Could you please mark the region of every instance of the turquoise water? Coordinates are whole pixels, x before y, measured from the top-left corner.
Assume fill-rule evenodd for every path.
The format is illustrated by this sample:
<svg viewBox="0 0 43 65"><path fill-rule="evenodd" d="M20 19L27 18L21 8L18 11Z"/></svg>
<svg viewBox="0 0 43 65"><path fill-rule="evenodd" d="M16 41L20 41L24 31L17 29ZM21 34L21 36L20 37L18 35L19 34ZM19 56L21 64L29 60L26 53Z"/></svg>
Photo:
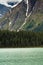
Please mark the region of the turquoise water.
<svg viewBox="0 0 43 65"><path fill-rule="evenodd" d="M14 49L0 49L0 65L43 65L43 48L17 48L19 49L16 48Z"/></svg>

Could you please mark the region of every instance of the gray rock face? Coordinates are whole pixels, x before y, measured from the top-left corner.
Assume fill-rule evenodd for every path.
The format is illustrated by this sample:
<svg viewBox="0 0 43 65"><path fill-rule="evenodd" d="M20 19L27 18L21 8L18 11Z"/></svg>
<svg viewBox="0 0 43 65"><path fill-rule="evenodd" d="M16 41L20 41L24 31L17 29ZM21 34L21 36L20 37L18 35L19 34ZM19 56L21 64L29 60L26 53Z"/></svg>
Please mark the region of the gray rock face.
<svg viewBox="0 0 43 65"><path fill-rule="evenodd" d="M26 17L25 12L26 14L26 5L23 1L20 3L15 7L9 10L4 16L1 20L1 24L0 22L1 29L6 29L6 28L10 30L15 30L19 28L24 21L25 17ZM5 24L5 22L6 22L6 23ZM5 27L6 26L8 27Z"/></svg>
<svg viewBox="0 0 43 65"><path fill-rule="evenodd" d="M19 28L23 23L26 17L26 11L28 11L28 16L31 11L34 11L35 12L37 10L37 7L39 8L39 6L38 5L36 6L36 10L35 9L34 7L37 1L38 1L38 4L39 2L42 2L37 0L23 0L17 6L11 9L9 9L9 11L4 16L2 19L0 19L1 22L0 22L0 29L4 30L3 29L7 29L12 31L12 30L18 30ZM42 8L42 6L40 6ZM27 2L28 1L28 3ZM28 8L27 8L28 7ZM34 8L34 9L33 8ZM35 11L34 10L35 10Z"/></svg>

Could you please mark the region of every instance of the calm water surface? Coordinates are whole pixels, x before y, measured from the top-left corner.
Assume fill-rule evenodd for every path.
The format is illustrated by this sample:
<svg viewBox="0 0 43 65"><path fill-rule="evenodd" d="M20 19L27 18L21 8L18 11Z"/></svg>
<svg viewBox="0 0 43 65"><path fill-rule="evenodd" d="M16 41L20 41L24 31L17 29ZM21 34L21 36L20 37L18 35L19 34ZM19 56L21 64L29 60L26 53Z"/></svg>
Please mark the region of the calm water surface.
<svg viewBox="0 0 43 65"><path fill-rule="evenodd" d="M43 48L17 48L19 49L16 48L14 49L0 49L0 65L43 65Z"/></svg>

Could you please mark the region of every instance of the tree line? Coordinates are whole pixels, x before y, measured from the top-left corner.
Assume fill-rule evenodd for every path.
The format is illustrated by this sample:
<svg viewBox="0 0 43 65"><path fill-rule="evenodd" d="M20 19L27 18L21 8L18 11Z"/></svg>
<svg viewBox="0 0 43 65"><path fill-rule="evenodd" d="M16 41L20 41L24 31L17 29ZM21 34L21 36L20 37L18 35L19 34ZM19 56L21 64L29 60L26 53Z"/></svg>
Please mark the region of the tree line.
<svg viewBox="0 0 43 65"><path fill-rule="evenodd" d="M8 30L2 30L4 31L0 30L0 48L4 48L3 47L7 48L11 47L9 48L18 48L22 47L20 48L25 47L43 47L43 32L36 32L26 31L22 31L16 32L12 31L12 32Z"/></svg>

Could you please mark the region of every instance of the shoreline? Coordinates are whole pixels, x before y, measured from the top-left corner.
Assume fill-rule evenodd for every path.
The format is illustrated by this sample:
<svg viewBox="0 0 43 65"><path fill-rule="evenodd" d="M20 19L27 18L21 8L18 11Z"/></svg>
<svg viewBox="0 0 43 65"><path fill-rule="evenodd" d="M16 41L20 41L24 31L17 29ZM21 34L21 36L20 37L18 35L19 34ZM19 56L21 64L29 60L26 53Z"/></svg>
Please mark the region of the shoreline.
<svg viewBox="0 0 43 65"><path fill-rule="evenodd" d="M0 48L1 49L20 49L31 48L43 48L43 47L17 47L13 48L9 47L10 48L6 47L8 48L5 47L4 48Z"/></svg>

